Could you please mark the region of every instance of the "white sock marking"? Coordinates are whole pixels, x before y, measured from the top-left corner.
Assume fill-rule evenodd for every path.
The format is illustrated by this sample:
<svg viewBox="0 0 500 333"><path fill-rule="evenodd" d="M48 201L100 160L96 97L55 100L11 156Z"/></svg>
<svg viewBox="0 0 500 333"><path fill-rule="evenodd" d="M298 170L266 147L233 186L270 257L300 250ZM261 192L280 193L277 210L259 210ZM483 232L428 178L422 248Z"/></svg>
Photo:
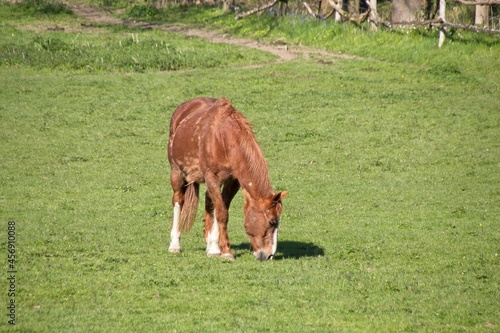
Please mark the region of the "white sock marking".
<svg viewBox="0 0 500 333"><path fill-rule="evenodd" d="M216 217L215 211L214 210L213 219L213 224L211 229L207 237L207 255L211 256L216 255L220 255L221 253L219 246L219 230L218 223Z"/></svg>
<svg viewBox="0 0 500 333"><path fill-rule="evenodd" d="M181 248L180 245L180 237L181 233L179 229L180 215L181 209L180 205L177 201L174 206L173 219L173 224L171 232L171 240L169 248L169 252L180 252Z"/></svg>

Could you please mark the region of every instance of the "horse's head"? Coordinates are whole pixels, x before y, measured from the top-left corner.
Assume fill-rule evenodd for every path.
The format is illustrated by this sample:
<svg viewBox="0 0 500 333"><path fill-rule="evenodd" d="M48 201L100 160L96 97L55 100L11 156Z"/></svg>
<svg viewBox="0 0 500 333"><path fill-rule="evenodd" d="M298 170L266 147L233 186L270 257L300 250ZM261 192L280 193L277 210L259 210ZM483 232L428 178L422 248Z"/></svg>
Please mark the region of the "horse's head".
<svg viewBox="0 0 500 333"><path fill-rule="evenodd" d="M285 191L273 195L268 198L255 200L246 195L244 208L245 220L245 228L250 240L255 257L262 261L272 259L277 249L277 244L278 230L280 221L280 217L282 209L282 199L289 193Z"/></svg>

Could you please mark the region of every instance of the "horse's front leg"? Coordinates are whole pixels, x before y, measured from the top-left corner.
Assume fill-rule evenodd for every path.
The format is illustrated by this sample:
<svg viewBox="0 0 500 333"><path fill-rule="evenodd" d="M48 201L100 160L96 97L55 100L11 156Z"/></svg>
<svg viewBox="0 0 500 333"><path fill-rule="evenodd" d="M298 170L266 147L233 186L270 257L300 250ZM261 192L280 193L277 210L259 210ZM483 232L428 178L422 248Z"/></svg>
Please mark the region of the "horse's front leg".
<svg viewBox="0 0 500 333"><path fill-rule="evenodd" d="M219 246L219 231L217 223L214 224L214 206L211 198L207 190L205 198L205 209L204 226L205 224L204 232L204 236L207 243L207 255L210 257L216 256L220 256L221 252Z"/></svg>
<svg viewBox="0 0 500 333"><path fill-rule="evenodd" d="M234 256L231 251L227 230L228 216L228 210L222 196L221 187L215 175L206 173L205 178L207 189L207 196L205 218L205 235L207 242L207 255L209 256L220 255L226 259L234 260Z"/></svg>

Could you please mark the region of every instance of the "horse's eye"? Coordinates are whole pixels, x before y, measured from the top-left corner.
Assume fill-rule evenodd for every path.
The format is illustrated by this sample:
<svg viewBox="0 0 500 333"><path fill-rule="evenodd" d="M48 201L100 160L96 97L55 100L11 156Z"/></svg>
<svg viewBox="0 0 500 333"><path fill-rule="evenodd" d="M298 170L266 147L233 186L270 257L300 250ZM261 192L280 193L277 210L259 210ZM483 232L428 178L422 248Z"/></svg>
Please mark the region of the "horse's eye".
<svg viewBox="0 0 500 333"><path fill-rule="evenodd" d="M277 227L278 225L278 220L276 219L272 220L270 220L269 223L270 226L273 227Z"/></svg>

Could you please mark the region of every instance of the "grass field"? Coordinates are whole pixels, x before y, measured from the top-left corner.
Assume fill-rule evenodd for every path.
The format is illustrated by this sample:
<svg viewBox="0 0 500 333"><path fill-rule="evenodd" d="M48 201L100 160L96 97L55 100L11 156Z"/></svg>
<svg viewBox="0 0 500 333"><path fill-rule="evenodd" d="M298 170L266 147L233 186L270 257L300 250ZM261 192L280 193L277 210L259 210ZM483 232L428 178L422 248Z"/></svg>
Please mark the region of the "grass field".
<svg viewBox="0 0 500 333"><path fill-rule="evenodd" d="M0 4L0 213L2 254L1 301L3 311L0 331L29 332L498 332L500 328L500 94L498 45L458 43L442 51L443 58L477 52L448 66L442 60L427 66L422 59L436 53L419 40L403 50L413 61L384 60L382 56L359 58L298 59L278 64L267 54L168 33L101 26L87 32L71 31L48 32L35 27L78 24L71 15L16 17L19 9ZM225 96L254 123L254 131L267 158L274 188L290 191L285 200L277 255L274 261L262 263L254 259L242 223L242 199L240 193L231 208L229 234L237 260L232 262L206 257L201 219L182 239L183 253L174 256L167 252L172 214L166 150L169 117L179 103L197 96ZM9 221L16 221L15 296L8 296L9 284L7 240ZM166 43L181 51L178 70L164 70L156 58L171 59L151 45ZM86 68L98 58L129 59L136 54L150 61L138 69L132 62L109 61L109 66ZM8 325L9 301L15 299L16 326ZM34 46L36 41L58 40L58 50ZM214 63L198 57L198 49L208 50ZM131 38L135 45L116 51L118 44ZM46 58L60 59L61 52L68 57L55 66ZM30 62L15 55L22 47Z"/></svg>

